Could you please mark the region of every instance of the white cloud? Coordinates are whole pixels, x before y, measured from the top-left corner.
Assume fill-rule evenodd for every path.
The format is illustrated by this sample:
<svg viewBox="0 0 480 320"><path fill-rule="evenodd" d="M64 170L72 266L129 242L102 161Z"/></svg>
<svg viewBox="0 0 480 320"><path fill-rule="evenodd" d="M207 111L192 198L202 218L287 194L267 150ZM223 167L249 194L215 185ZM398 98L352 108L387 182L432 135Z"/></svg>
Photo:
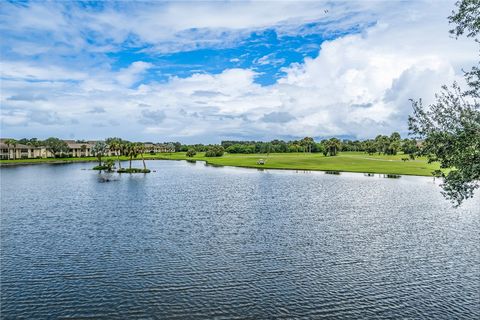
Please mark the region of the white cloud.
<svg viewBox="0 0 480 320"><path fill-rule="evenodd" d="M121 6L106 2L102 4L103 10L87 9L66 2L30 3L26 5L11 3L3 3L0 12L0 30L22 34L28 34L39 41L48 34L41 45L33 47L26 42L15 37L3 40L10 44L11 50L27 55L45 52L55 55L58 51L79 50L97 51L112 50L127 41L151 46L148 50L155 53L188 50L205 47L223 47L232 45L252 32L268 28L275 28L280 35L317 32L334 33L371 21L372 17L391 7L390 3L372 2L367 3L346 1L333 4L327 1L210 1L193 3L178 1L172 2L123 2ZM313 22L319 24L306 29L302 25ZM88 41L86 35L95 42Z"/></svg>
<svg viewBox="0 0 480 320"><path fill-rule="evenodd" d="M361 34L343 36L322 44L318 57L284 68L285 75L272 85L263 87L254 81L260 75L253 69L227 69L218 74L197 73L187 78L172 77L166 82L142 83L143 75L155 65L137 60L121 70L112 71L108 62L83 69L84 64L70 65L47 61L4 60L1 65L2 83L2 131L11 136L24 136L26 124L33 136L75 136L79 138L102 138L113 135L123 135L127 138L159 141L177 139L192 142L216 142L223 138L245 138L267 139L285 136L306 136L352 135L362 138L396 130L405 132L407 116L410 112L409 98L423 98L430 102L440 85L461 79L461 67L473 64L478 58L476 45L470 40L454 40L449 37L446 19L452 5L438 2L400 4L391 12L384 9L393 3L347 3L329 9L335 14L327 19L329 28L333 28L333 17L345 17L349 11L366 12L350 21L336 21L340 29L366 16L381 16L380 20ZM84 18L79 24L97 32L106 40L102 45L109 46L108 42L120 43L133 32L143 41L174 50L184 46L198 46L197 40L188 38L195 34L200 35L200 41L210 41L226 30L236 29L235 38L245 30L273 26L287 34L299 26L298 21L307 21L323 14L324 3L302 2L297 6L290 2L268 3L234 3L229 4L200 4L194 13L182 11L186 3L163 4L148 11L142 3L132 7L131 18L110 8L100 14L77 13ZM60 7L54 6L49 22L30 20L16 27L22 30L41 28L61 33L58 38L66 37L57 28L69 25L64 16L55 13ZM69 35L76 38L74 45L90 47L73 29ZM269 63L274 56L266 55L257 63ZM204 31L183 34L189 28L199 28ZM92 115L92 110L106 111ZM129 128L119 133L119 128Z"/></svg>

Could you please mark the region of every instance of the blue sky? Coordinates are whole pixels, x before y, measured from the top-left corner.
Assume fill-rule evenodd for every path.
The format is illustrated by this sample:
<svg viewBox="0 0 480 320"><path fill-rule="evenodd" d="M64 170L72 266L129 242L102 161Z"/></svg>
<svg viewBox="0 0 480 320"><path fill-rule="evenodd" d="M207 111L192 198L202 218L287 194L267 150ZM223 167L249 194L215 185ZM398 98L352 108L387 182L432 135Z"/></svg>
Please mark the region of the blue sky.
<svg viewBox="0 0 480 320"><path fill-rule="evenodd" d="M409 98L431 100L442 84L462 80L461 68L474 64L479 54L472 41L452 39L448 33L447 16L454 7L453 1L357 1L335 2L308 1L122 2L47 2L12 1L0 3L1 96L1 137L56 137L94 140L116 135L131 140L199 142L210 143L226 139L289 139L312 136L318 139L331 136L361 138L397 131L406 134L406 120L411 109Z"/></svg>

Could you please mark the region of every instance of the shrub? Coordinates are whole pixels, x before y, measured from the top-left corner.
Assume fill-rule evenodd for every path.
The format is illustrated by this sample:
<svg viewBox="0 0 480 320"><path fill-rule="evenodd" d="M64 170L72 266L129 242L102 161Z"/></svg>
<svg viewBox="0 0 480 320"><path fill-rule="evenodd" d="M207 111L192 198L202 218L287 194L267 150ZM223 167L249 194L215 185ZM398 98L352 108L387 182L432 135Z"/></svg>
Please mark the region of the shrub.
<svg viewBox="0 0 480 320"><path fill-rule="evenodd" d="M108 166L104 165L98 165L94 167L93 166L92 170L108 170L109 168Z"/></svg>
<svg viewBox="0 0 480 320"><path fill-rule="evenodd" d="M99 165L92 168L94 170L99 170L112 171L114 166L114 160L110 159L106 159L108 160L104 161L103 165Z"/></svg>
<svg viewBox="0 0 480 320"><path fill-rule="evenodd" d="M205 154L206 157L219 157L223 156L224 152L224 148L222 146L216 145L212 145L214 146L209 146Z"/></svg>
<svg viewBox="0 0 480 320"><path fill-rule="evenodd" d="M196 151L193 149L189 149L186 154L187 157L192 157L196 155Z"/></svg>

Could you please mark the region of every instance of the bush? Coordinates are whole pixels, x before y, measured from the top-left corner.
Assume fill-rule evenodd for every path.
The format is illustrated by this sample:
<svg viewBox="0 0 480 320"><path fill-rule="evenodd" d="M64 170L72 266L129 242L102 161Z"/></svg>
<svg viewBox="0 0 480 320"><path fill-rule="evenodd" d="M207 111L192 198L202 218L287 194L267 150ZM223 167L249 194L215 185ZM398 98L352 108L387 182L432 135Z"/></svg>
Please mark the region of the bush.
<svg viewBox="0 0 480 320"><path fill-rule="evenodd" d="M196 151L193 149L189 149L186 154L187 157L192 157L196 155Z"/></svg>
<svg viewBox="0 0 480 320"><path fill-rule="evenodd" d="M212 145L214 146L209 146L205 154L206 157L219 157L223 156L224 152L224 148L222 146L216 145Z"/></svg>
<svg viewBox="0 0 480 320"><path fill-rule="evenodd" d="M110 168L108 166L104 165L98 165L94 167L93 166L92 170L109 170Z"/></svg>
<svg viewBox="0 0 480 320"><path fill-rule="evenodd" d="M114 160L110 159L108 159L102 164L104 165L99 165L94 167L93 170L99 170L112 171L114 166Z"/></svg>

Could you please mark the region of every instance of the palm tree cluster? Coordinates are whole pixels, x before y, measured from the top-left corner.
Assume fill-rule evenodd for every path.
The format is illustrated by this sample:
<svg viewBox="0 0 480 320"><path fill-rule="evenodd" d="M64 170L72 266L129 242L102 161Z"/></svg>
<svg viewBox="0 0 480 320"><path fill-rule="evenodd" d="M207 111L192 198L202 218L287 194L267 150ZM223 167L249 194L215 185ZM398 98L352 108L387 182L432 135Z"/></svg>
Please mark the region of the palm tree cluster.
<svg viewBox="0 0 480 320"><path fill-rule="evenodd" d="M112 137L114 138L109 138L105 141L108 146L109 150L114 153L117 157L119 172L127 171L125 169L122 169L121 165L120 156L125 156L129 158L129 169L128 171L132 171L132 162L133 158L137 158L140 154L143 164L143 171L147 173L146 162L145 164L144 154L146 150L144 144L140 143L130 142L117 137Z"/></svg>

